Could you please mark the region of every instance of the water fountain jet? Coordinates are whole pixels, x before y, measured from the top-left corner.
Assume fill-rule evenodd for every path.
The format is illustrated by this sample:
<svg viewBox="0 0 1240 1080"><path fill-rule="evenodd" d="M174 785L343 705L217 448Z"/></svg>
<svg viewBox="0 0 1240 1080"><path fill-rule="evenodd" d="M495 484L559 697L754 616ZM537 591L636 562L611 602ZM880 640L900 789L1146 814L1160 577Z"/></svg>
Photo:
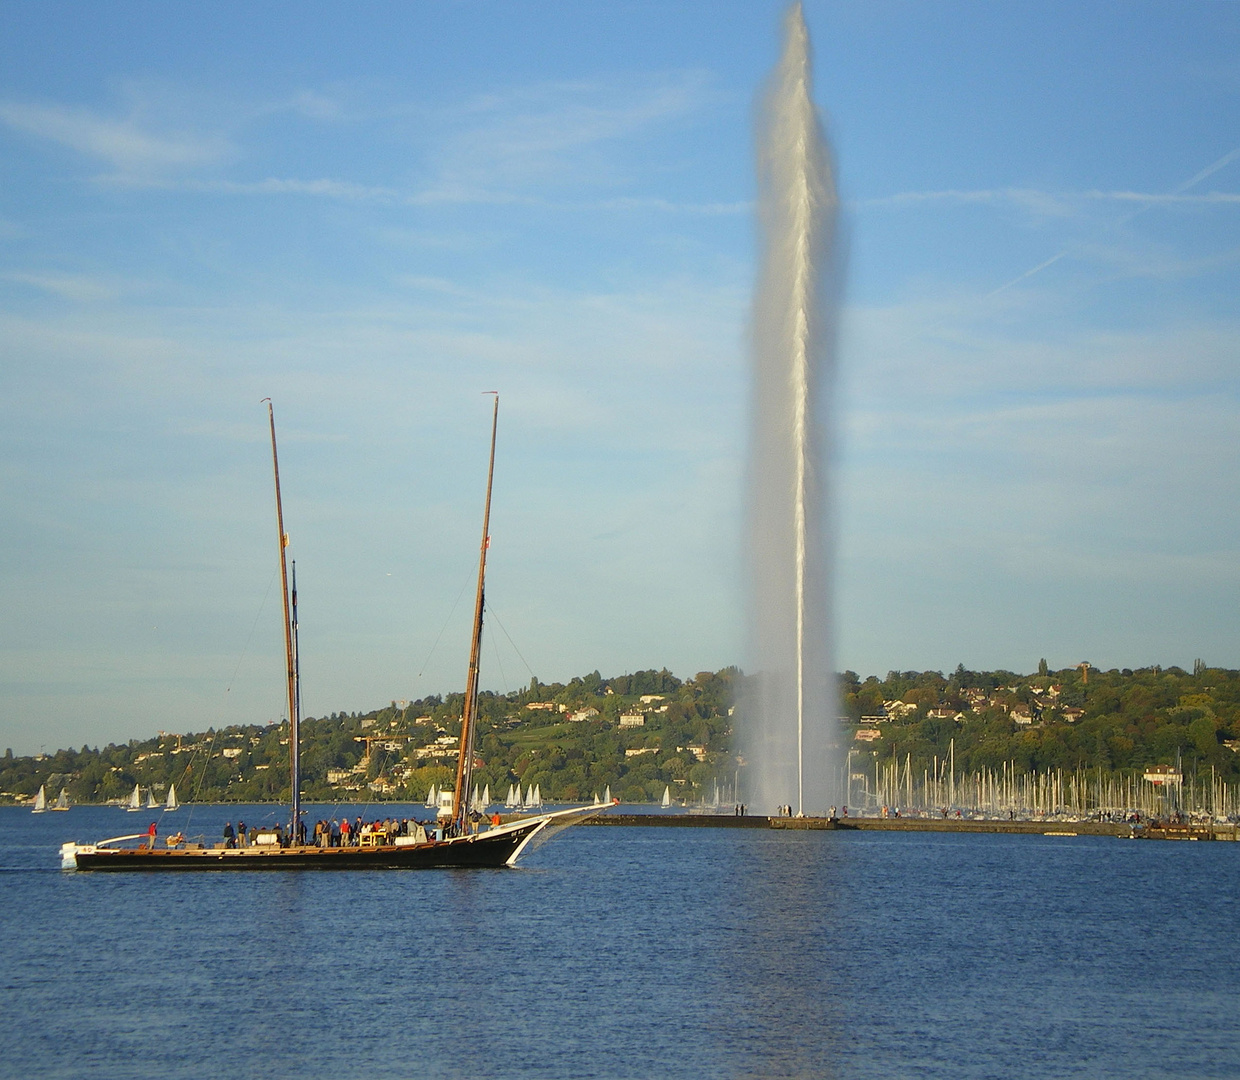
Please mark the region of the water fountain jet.
<svg viewBox="0 0 1240 1080"><path fill-rule="evenodd" d="M783 53L770 79L758 115L758 168L762 261L753 310L753 417L750 458L751 653L756 669L753 691L745 704L745 726L741 734L748 767L747 797L765 813L787 804L797 813L823 813L838 791L835 687L832 673L827 546L826 425L834 364L837 200L830 155L812 96L809 39L799 2L786 13Z"/></svg>

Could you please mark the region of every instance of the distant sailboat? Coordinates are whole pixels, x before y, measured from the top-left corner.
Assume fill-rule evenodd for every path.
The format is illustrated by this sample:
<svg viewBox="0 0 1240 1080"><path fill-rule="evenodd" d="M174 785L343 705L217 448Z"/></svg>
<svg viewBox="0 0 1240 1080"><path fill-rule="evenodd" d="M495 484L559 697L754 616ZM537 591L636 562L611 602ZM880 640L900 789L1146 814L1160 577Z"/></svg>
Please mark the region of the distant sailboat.
<svg viewBox="0 0 1240 1080"><path fill-rule="evenodd" d="M54 811L68 811L70 807L66 790L63 788L55 804L51 809Z"/></svg>
<svg viewBox="0 0 1240 1080"><path fill-rule="evenodd" d="M175 784L171 784L169 790L165 806L165 813L179 809L180 805L178 801L175 788Z"/></svg>
<svg viewBox="0 0 1240 1080"><path fill-rule="evenodd" d="M141 801L140 786L136 784L131 795L127 807L128 812L137 812L144 809Z"/></svg>
<svg viewBox="0 0 1240 1080"><path fill-rule="evenodd" d="M488 783L484 788L482 799L482 808L484 809L491 804L491 797Z"/></svg>
<svg viewBox="0 0 1240 1080"><path fill-rule="evenodd" d="M425 805L428 808L436 808L438 805L438 796L436 786L432 784L429 790Z"/></svg>
<svg viewBox="0 0 1240 1080"><path fill-rule="evenodd" d="M509 791L504 803L505 807L511 809L519 806L520 802L518 790L514 785L510 784Z"/></svg>
<svg viewBox="0 0 1240 1080"><path fill-rule="evenodd" d="M661 801L661 806L666 808L671 806L670 787L665 785L665 791Z"/></svg>
<svg viewBox="0 0 1240 1080"><path fill-rule="evenodd" d="M41 813L47 810L45 789L42 785L34 799L32 807L32 813Z"/></svg>
<svg viewBox="0 0 1240 1080"><path fill-rule="evenodd" d="M155 798L153 788L149 788L148 793L147 810L156 810L160 808Z"/></svg>
<svg viewBox="0 0 1240 1080"><path fill-rule="evenodd" d="M612 804L612 796L609 784L606 788L603 801L608 804Z"/></svg>

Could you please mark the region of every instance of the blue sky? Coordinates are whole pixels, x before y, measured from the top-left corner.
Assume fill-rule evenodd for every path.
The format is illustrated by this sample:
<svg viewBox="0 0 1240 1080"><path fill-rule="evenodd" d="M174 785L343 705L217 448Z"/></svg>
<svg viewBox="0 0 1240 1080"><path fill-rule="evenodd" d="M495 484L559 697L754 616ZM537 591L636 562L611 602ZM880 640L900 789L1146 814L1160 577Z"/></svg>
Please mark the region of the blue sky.
<svg viewBox="0 0 1240 1080"><path fill-rule="evenodd" d="M484 683L493 687L666 665L683 674L745 660L741 525L746 423L746 330L754 267L752 101L776 56L782 4L536 3L89 5L11 2L0 8L0 740L20 752L281 716L280 643L264 396L276 401L288 528L299 567L306 712L362 709L461 687L484 471L490 388L502 391ZM848 257L835 410L838 664L860 670L1053 665L1238 664L1237 434L1240 87L1240 6L1229 3L807 3L819 99L837 157Z"/></svg>

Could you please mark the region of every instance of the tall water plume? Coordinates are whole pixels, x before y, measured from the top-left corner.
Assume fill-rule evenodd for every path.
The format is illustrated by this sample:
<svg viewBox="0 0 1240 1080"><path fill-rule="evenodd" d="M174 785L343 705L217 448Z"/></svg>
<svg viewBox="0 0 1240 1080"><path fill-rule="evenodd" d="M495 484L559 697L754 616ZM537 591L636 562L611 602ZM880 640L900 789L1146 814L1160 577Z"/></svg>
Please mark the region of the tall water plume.
<svg viewBox="0 0 1240 1080"><path fill-rule="evenodd" d="M837 200L829 151L812 97L809 39L799 2L786 15L783 53L769 81L758 115L757 152L762 259L753 312L753 412L750 455L751 659L756 671L753 692L745 704L744 745L748 797L763 813L785 804L810 814L824 811L839 789L835 696L829 612L830 575L827 554L827 421L834 364Z"/></svg>

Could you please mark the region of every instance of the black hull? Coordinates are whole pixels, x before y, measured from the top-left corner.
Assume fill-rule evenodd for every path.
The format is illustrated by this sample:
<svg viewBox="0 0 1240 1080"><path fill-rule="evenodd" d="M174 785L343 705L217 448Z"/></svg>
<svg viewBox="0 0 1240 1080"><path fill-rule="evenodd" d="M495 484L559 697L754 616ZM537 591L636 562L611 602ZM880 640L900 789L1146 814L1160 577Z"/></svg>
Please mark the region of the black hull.
<svg viewBox="0 0 1240 1080"><path fill-rule="evenodd" d="M76 853L76 869L86 871L229 871L496 868L506 867L543 821L535 821L524 827L408 847L387 846L360 848L269 848L170 850L136 848L103 848Z"/></svg>

